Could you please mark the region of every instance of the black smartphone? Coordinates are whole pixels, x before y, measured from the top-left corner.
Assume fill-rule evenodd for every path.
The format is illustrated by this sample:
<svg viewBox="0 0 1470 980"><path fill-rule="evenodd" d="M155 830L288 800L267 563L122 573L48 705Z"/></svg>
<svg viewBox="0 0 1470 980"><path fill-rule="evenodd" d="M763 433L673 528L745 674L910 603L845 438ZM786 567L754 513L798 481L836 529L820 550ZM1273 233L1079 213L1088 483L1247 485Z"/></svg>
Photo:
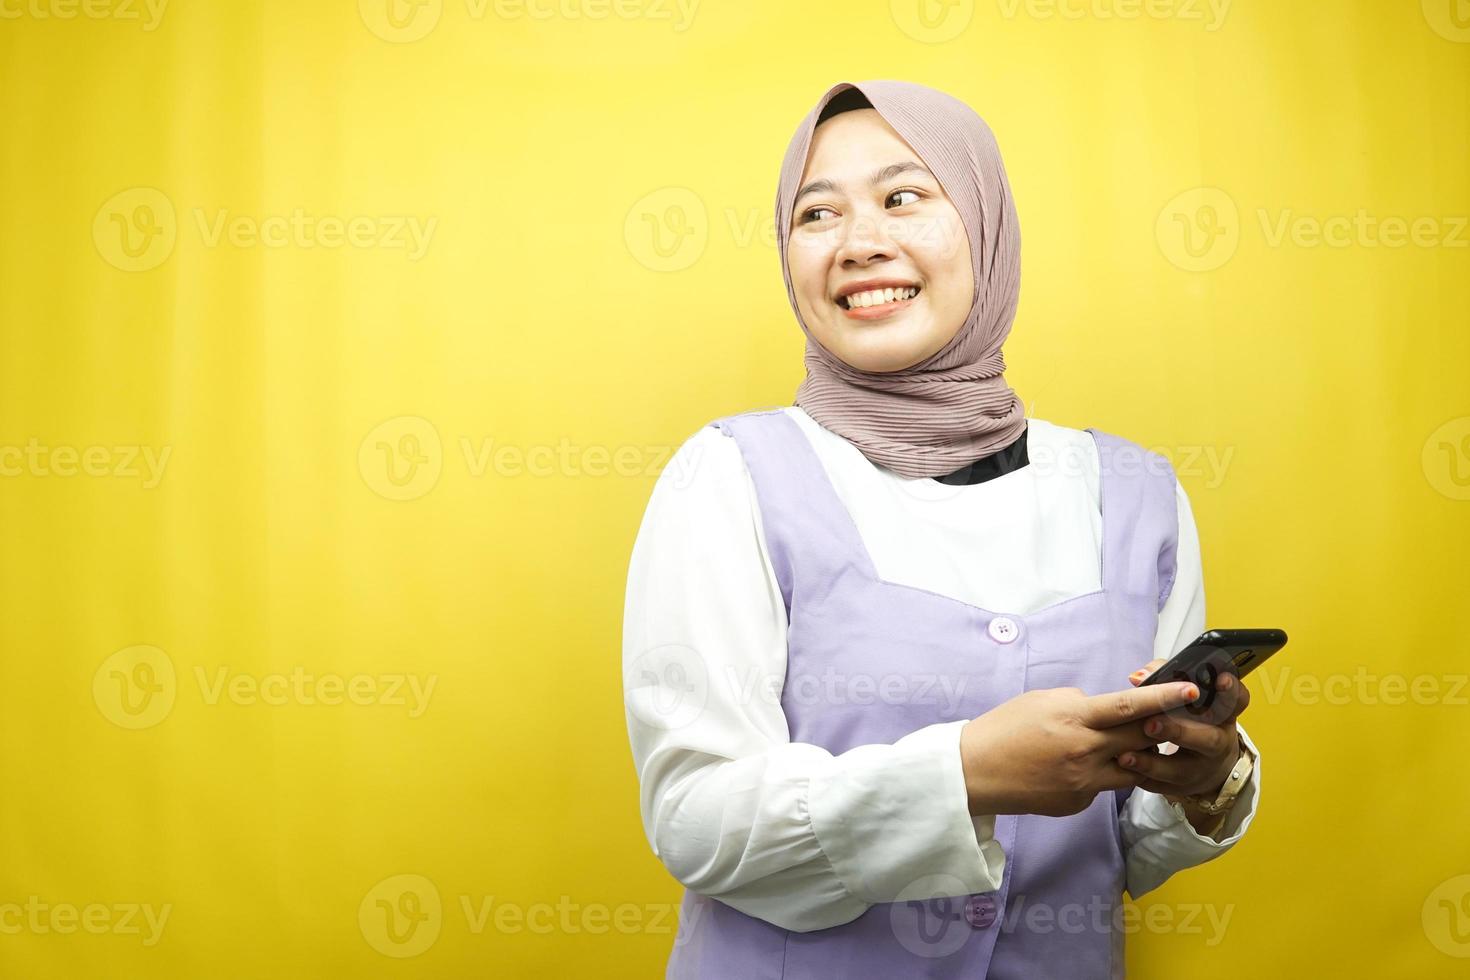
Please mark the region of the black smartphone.
<svg viewBox="0 0 1470 980"><path fill-rule="evenodd" d="M1206 631L1138 685L1142 686L1177 681L1188 681L1197 685L1201 695L1194 701L1184 706L1186 714L1215 725L1229 717L1238 702L1231 692L1239 690L1236 685L1224 693L1217 690L1216 682L1221 674L1228 673L1243 678L1285 645L1287 637L1282 629L1221 629Z"/></svg>

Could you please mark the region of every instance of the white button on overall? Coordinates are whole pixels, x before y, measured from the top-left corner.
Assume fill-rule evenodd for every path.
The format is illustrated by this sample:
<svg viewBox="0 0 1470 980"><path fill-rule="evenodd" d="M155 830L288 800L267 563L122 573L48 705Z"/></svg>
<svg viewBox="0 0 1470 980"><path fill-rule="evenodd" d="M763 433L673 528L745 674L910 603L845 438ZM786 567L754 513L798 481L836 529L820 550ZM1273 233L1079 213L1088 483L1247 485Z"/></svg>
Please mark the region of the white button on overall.
<svg viewBox="0 0 1470 980"><path fill-rule="evenodd" d="M988 631L990 636L999 643L1011 643L1019 634L1019 625L1012 619L1005 616L997 616L989 622Z"/></svg>

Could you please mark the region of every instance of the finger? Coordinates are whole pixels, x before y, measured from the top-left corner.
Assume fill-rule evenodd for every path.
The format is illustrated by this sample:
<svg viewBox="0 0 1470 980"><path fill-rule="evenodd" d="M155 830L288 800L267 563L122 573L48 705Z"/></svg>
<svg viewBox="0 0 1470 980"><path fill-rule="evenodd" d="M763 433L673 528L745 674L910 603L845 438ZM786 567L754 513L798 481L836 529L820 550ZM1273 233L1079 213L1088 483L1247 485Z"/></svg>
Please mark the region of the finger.
<svg viewBox="0 0 1470 980"><path fill-rule="evenodd" d="M1156 658L1151 660L1141 668L1130 675L1130 683L1137 686L1145 679L1152 674L1166 662L1161 658Z"/></svg>
<svg viewBox="0 0 1470 980"><path fill-rule="evenodd" d="M1112 727L1171 710L1192 702L1199 696L1199 690L1195 684L1188 682L1170 682L1086 697L1077 716L1088 727L1099 729Z"/></svg>
<svg viewBox="0 0 1470 980"><path fill-rule="evenodd" d="M1181 759L1177 756L1168 756L1146 751L1124 753L1118 760L1120 767L1127 771L1135 773L1156 784L1161 784L1171 787L1182 787L1191 785L1198 781L1200 765L1198 757Z"/></svg>
<svg viewBox="0 0 1470 980"><path fill-rule="evenodd" d="M1221 676L1216 684L1217 690L1233 702L1229 713L1223 722L1233 722L1250 705L1250 692L1246 684L1238 677L1232 674L1226 673Z"/></svg>
<svg viewBox="0 0 1470 980"><path fill-rule="evenodd" d="M1249 691L1231 671L1220 671L1206 684L1203 695L1198 703L1190 704L1167 712L1172 716L1213 725L1222 725L1236 718L1249 701Z"/></svg>
<svg viewBox="0 0 1470 980"><path fill-rule="evenodd" d="M1156 741L1173 743L1183 750L1213 756L1223 755L1236 741L1236 730L1233 722L1220 725L1215 725L1173 716L1163 716L1145 720L1142 731Z"/></svg>
<svg viewBox="0 0 1470 980"><path fill-rule="evenodd" d="M1114 758L1126 751L1152 749L1161 739L1151 734L1147 727L1154 716L1103 729L1091 730L1093 751L1097 757Z"/></svg>
<svg viewBox="0 0 1470 980"><path fill-rule="evenodd" d="M1125 768L1118 764L1117 759L1111 759L1101 768L1098 787L1099 791L1133 788L1137 788L1146 777L1136 771Z"/></svg>

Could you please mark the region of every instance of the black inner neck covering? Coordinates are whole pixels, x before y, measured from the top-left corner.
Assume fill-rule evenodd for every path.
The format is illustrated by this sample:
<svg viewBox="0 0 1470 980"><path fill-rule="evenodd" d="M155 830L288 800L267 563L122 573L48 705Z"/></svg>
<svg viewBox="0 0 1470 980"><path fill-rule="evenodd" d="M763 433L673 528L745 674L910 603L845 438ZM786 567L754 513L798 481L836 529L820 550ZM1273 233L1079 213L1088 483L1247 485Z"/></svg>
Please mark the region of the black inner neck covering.
<svg viewBox="0 0 1470 980"><path fill-rule="evenodd" d="M947 485L974 485L990 480L1028 465L1027 442L1028 426L1023 428L1018 438L1000 450L972 462L951 473L931 478Z"/></svg>

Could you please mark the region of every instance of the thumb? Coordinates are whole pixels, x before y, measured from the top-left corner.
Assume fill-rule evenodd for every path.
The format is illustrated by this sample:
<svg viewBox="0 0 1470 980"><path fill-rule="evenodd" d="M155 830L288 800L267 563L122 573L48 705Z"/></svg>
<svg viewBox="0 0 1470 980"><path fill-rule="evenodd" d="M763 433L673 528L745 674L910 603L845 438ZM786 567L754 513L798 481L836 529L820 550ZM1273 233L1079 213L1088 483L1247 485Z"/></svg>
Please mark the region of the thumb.
<svg viewBox="0 0 1470 980"><path fill-rule="evenodd" d="M1167 661L1159 658L1154 658L1141 668L1130 675L1130 684L1136 686L1153 673Z"/></svg>

